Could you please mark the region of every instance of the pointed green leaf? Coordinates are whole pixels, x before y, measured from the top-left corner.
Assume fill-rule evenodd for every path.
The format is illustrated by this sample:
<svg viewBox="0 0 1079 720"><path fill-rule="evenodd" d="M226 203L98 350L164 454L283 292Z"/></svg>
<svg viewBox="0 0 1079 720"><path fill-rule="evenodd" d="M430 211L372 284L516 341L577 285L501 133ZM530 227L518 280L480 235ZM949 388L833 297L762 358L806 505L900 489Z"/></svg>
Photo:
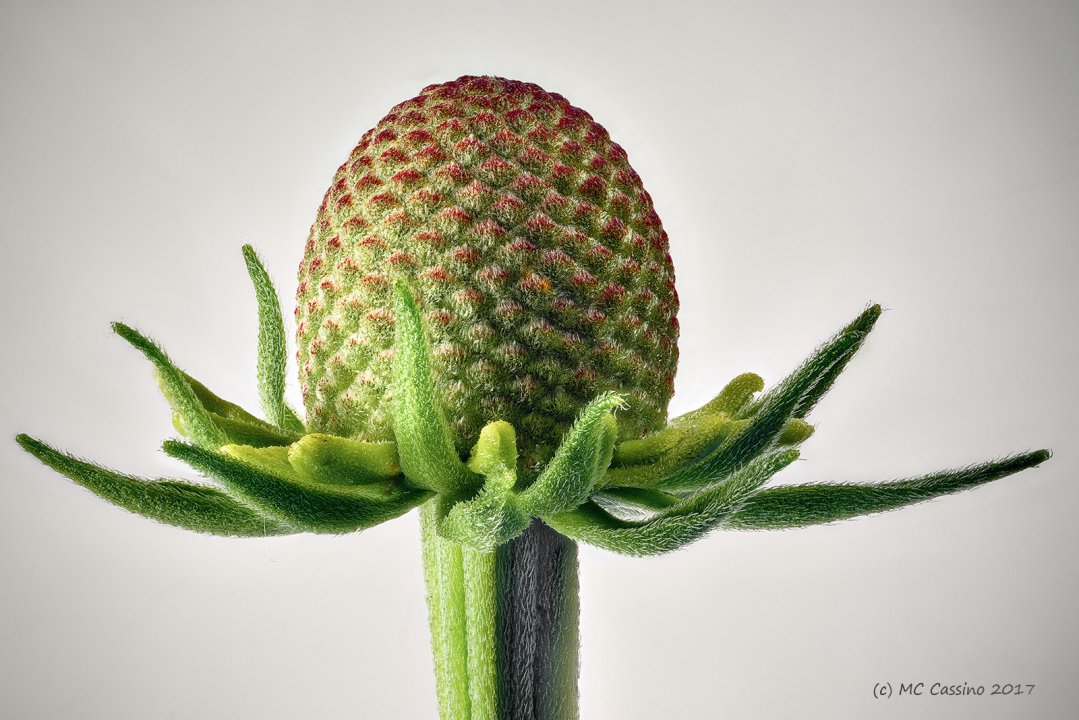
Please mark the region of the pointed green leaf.
<svg viewBox="0 0 1079 720"><path fill-rule="evenodd" d="M25 434L21 434L15 439L24 449L46 465L102 498L129 511L175 526L197 532L228 536L265 536L289 534L298 531L285 523L261 515L215 488L164 479L152 480L121 474L107 468L75 458Z"/></svg>
<svg viewBox="0 0 1079 720"><path fill-rule="evenodd" d="M402 279L397 279L394 284L395 297L394 422L394 430L403 473L415 484L442 493L454 494L480 485L481 479L468 469L457 454L451 433L436 395L431 374L429 353L421 318L415 302Z"/></svg>
<svg viewBox="0 0 1079 720"><path fill-rule="evenodd" d="M589 502L574 510L543 518L544 522L559 532L573 539L620 553L637 556L659 554L676 549L696 540L721 523L777 472L795 460L799 454L794 450L785 450L757 458L726 479L721 485L704 490L677 504L660 511L648 520L630 520L620 519L605 511L594 502Z"/></svg>
<svg viewBox="0 0 1079 720"><path fill-rule="evenodd" d="M749 423L725 444L720 450L697 467L687 468L687 472L698 476L718 478L741 466L774 444L797 411L807 411L806 402L815 402L828 388L820 385L823 381L829 387L836 377L832 372L835 367L844 367L851 357L862 345L866 336L880 316L880 306L874 305L866 310L855 320L822 346L799 367L750 409Z"/></svg>
<svg viewBox="0 0 1079 720"><path fill-rule="evenodd" d="M248 272L253 284L257 300L259 317L257 370L260 396L264 412L271 423L278 428L297 433L304 433L303 423L287 405L284 399L287 362L287 344L279 300L271 279L251 245L244 245L242 250Z"/></svg>
<svg viewBox="0 0 1079 720"><path fill-rule="evenodd" d="M186 435L191 438L202 447L213 448L226 444L228 440L224 433L217 427L187 380L186 375L175 366L163 350L155 343L127 325L118 322L113 324L114 331L147 357L154 365L159 384L162 391L177 417Z"/></svg>
<svg viewBox="0 0 1079 720"><path fill-rule="evenodd" d="M558 513L580 505L591 495L610 463L617 434L617 424L611 412L625 404L622 396L615 393L606 393L599 396L583 409L557 449L553 457L534 483L520 493L519 503L522 510L532 516L540 517Z"/></svg>
<svg viewBox="0 0 1079 720"><path fill-rule="evenodd" d="M868 307L856 318L820 347L800 365L798 369L762 397L746 406L737 416L742 417L751 417L759 413L766 402L775 400L778 395L790 394L792 384L800 389L800 395L791 412L792 417L804 418L812 408L832 386L839 375L862 346L882 313L880 305L875 304Z"/></svg>
<svg viewBox="0 0 1079 720"><path fill-rule="evenodd" d="M839 336L848 335L855 339L848 351L844 354L823 373L819 375L810 388L802 397L792 413L793 418L804 418L830 389L847 365L864 343L869 334L882 312L880 304L874 304L869 307L857 318L840 332Z"/></svg>
<svg viewBox="0 0 1079 720"><path fill-rule="evenodd" d="M897 508L968 489L1040 464L1052 455L1046 449L975 466L936 473L917 478L878 484L834 484L782 486L765 490L751 498L735 513L722 524L727 528L751 530L776 529L799 527L836 521Z"/></svg>
<svg viewBox="0 0 1079 720"><path fill-rule="evenodd" d="M377 500L370 497L365 486L354 487L315 484L285 472L275 473L271 464L259 467L232 457L175 441L166 441L163 447L166 453L181 460L222 483L231 493L265 513L308 531L319 533L342 533L365 529L402 515L423 502L431 494L424 491L407 489L395 484L387 484L383 497Z"/></svg>

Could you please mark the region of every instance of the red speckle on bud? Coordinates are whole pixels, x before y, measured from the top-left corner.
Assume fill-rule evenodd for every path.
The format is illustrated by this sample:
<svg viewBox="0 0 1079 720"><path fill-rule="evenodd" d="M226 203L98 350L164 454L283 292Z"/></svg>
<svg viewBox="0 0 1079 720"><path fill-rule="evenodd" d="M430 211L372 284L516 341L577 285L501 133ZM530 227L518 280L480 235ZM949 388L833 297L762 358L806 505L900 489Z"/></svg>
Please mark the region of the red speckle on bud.
<svg viewBox="0 0 1079 720"><path fill-rule="evenodd" d="M552 219L541 213L538 213L529 218L525 225L525 229L530 237L541 238L549 237L558 230L558 226Z"/></svg>
<svg viewBox="0 0 1079 720"><path fill-rule="evenodd" d="M382 249L386 246L385 242L380 235L376 234L368 235L356 243L358 247L366 247Z"/></svg>
<svg viewBox="0 0 1079 720"><path fill-rule="evenodd" d="M351 256L347 256L336 265L337 269L347 275L354 275L359 269L356 263Z"/></svg>
<svg viewBox="0 0 1079 720"><path fill-rule="evenodd" d="M567 267L573 264L572 259L559 247L544 254L543 259L544 263L551 266L560 267Z"/></svg>
<svg viewBox="0 0 1079 720"><path fill-rule="evenodd" d="M525 109L512 109L503 116L510 127L517 131L522 130L534 122L532 114Z"/></svg>
<svg viewBox="0 0 1079 720"><path fill-rule="evenodd" d="M443 103L439 103L431 107L431 111L435 113L437 116L450 118L454 117L458 117L462 114L461 111L455 103L444 102ZM439 97L449 98L449 95L443 95Z"/></svg>
<svg viewBox="0 0 1079 720"><path fill-rule="evenodd" d="M366 155L360 155L349 165L349 170L353 175L358 174L370 168L372 164L372 159Z"/></svg>
<svg viewBox="0 0 1079 720"><path fill-rule="evenodd" d="M571 276L570 283L577 287L591 287L596 285L598 281L591 273L586 270L583 270Z"/></svg>
<svg viewBox="0 0 1079 720"><path fill-rule="evenodd" d="M451 162L438 170L436 174L436 179L452 185L462 185L470 181L470 176L456 163Z"/></svg>
<svg viewBox="0 0 1079 720"><path fill-rule="evenodd" d="M602 148L609 140L608 134L604 128L598 124L593 122L591 125L585 138L585 142L590 146L594 148Z"/></svg>
<svg viewBox="0 0 1079 720"><path fill-rule="evenodd" d="M419 276L421 280L439 283L444 283L448 280L449 276L445 268L440 266L436 266L425 270Z"/></svg>
<svg viewBox="0 0 1079 720"><path fill-rule="evenodd" d="M561 154L566 157L573 158L578 158L584 153L584 148L580 143L575 140L566 140L560 147Z"/></svg>
<svg viewBox="0 0 1079 720"><path fill-rule="evenodd" d="M518 160L521 165L537 173L543 174L550 168L553 163L553 157L534 146L529 146L519 155Z"/></svg>
<svg viewBox="0 0 1079 720"><path fill-rule="evenodd" d="M442 163L445 159L445 153L437 145L431 145L423 148L414 154L414 159L421 168L428 169L438 164Z"/></svg>
<svg viewBox="0 0 1079 720"><path fill-rule="evenodd" d="M381 193L368 198L368 203L374 207L384 210L386 210L398 207L400 203L396 197L390 193Z"/></svg>
<svg viewBox="0 0 1079 720"><path fill-rule="evenodd" d="M497 242L505 236L505 232L497 221L488 219L480 222L473 225L471 229L472 234L477 238L490 243Z"/></svg>
<svg viewBox="0 0 1079 720"><path fill-rule="evenodd" d="M375 308L367 313L365 318L373 322L379 324L391 326L394 324L394 315L388 308Z"/></svg>
<svg viewBox="0 0 1079 720"><path fill-rule="evenodd" d="M416 233L412 238L419 243L420 243L434 247L439 247L445 244L445 239L443 235L437 231L431 230L426 230Z"/></svg>
<svg viewBox="0 0 1079 720"><path fill-rule="evenodd" d="M372 140L372 144L377 145L382 145L391 142L397 138L397 135L390 129L385 129L375 135Z"/></svg>
<svg viewBox="0 0 1079 720"><path fill-rule="evenodd" d="M588 251L587 256L595 260L601 260L609 258L613 256L613 252L606 246L600 243L596 243Z"/></svg>
<svg viewBox="0 0 1079 720"><path fill-rule="evenodd" d="M451 224L460 226L471 222L472 218L464 209L458 206L452 206L445 209L440 213L440 217Z"/></svg>
<svg viewBox="0 0 1079 720"><path fill-rule="evenodd" d="M423 113L417 110L413 110L400 116L399 124L404 127L415 127L423 124L427 122L427 116Z"/></svg>
<svg viewBox="0 0 1079 720"><path fill-rule="evenodd" d="M482 135L486 136L492 133L498 129L500 125L498 118L492 112L481 112L471 118L471 124L473 128Z"/></svg>
<svg viewBox="0 0 1079 720"><path fill-rule="evenodd" d="M507 183L512 177L515 172L514 167L498 156L492 156L483 162L480 167L478 173L484 180L494 186L499 187Z"/></svg>
<svg viewBox="0 0 1079 720"><path fill-rule="evenodd" d="M429 210L433 210L446 199L442 194L427 188L423 188L412 194L408 199L408 204Z"/></svg>
<svg viewBox="0 0 1079 720"><path fill-rule="evenodd" d="M444 326L448 325L452 322L453 318L451 313L442 309L436 309L425 314L428 321Z"/></svg>
<svg viewBox="0 0 1079 720"><path fill-rule="evenodd" d="M519 136L508 130L503 130L489 140L491 147L504 156L512 156L520 149L524 142Z"/></svg>
<svg viewBox="0 0 1079 720"><path fill-rule="evenodd" d="M383 222L388 226L399 233L403 231L414 224L410 215L404 209L387 215Z"/></svg>
<svg viewBox="0 0 1079 720"><path fill-rule="evenodd" d="M517 238L505 246L506 250L511 254L527 253L535 250L536 246L531 242L524 238Z"/></svg>
<svg viewBox="0 0 1079 720"><path fill-rule="evenodd" d="M383 184L379 178L368 173L355 182L354 189L362 196L366 196L376 188Z"/></svg>
<svg viewBox="0 0 1079 720"><path fill-rule="evenodd" d="M450 142L462 138L467 134L467 130L464 125L458 118L454 117L443 122L435 128L435 133L438 138L444 142Z"/></svg>
<svg viewBox="0 0 1079 720"><path fill-rule="evenodd" d="M553 309L561 313L571 312L576 309L575 303L570 299L563 297L558 297L552 303Z"/></svg>
<svg viewBox="0 0 1079 720"><path fill-rule="evenodd" d="M576 172L573 168L567 165L559 163L554 166L551 171L552 182L561 187L569 185L574 179Z"/></svg>
<svg viewBox="0 0 1079 720"><path fill-rule="evenodd" d="M434 137L427 129L419 129L415 130L412 130L405 134L404 138L404 142L412 146L418 146L424 144L429 144L434 141Z"/></svg>
<svg viewBox="0 0 1079 720"><path fill-rule="evenodd" d="M391 181L396 184L403 187L409 187L415 185L424 179L422 174L414 168L407 168L396 173L391 177Z"/></svg>
<svg viewBox="0 0 1079 720"><path fill-rule="evenodd" d="M520 281L521 287L527 291L543 293L551 292L552 286L551 281L535 273L530 273Z"/></svg>
<svg viewBox="0 0 1079 720"><path fill-rule="evenodd" d="M606 184L602 179L596 176L590 176L581 183L578 189L582 195L595 199L600 199L605 195Z"/></svg>
<svg viewBox="0 0 1079 720"><path fill-rule="evenodd" d="M519 317L524 314L524 309L520 304L513 300L506 299L499 302L495 310L496 314L505 321L509 322L513 322Z"/></svg>
<svg viewBox="0 0 1079 720"><path fill-rule="evenodd" d="M537 199L544 190L544 185L535 175L524 173L517 176L513 181L510 186L512 190L524 198L533 200Z"/></svg>
<svg viewBox="0 0 1079 720"><path fill-rule="evenodd" d="M574 373L574 378L589 386L595 383L597 377L595 371L588 368L580 367Z"/></svg>
<svg viewBox="0 0 1079 720"><path fill-rule="evenodd" d="M616 217L610 217L604 224L601 230L601 235L612 240L617 240L622 238L625 234L627 230L626 224Z"/></svg>
<svg viewBox="0 0 1079 720"><path fill-rule="evenodd" d="M492 287L497 286L505 282L509 277L509 272L502 268L496 265L492 265L481 269L477 274L477 279L487 285Z"/></svg>
<svg viewBox="0 0 1079 720"><path fill-rule="evenodd" d="M379 156L379 160L385 165L391 166L403 164L407 162L408 158L407 154L398 147L394 146L385 151Z"/></svg>
<svg viewBox="0 0 1079 720"><path fill-rule="evenodd" d="M470 246L461 246L453 250L451 257L458 262L469 264L477 262L481 257L479 250Z"/></svg>
<svg viewBox="0 0 1079 720"><path fill-rule="evenodd" d="M592 308L584 313L584 320L590 324L598 326L607 320L607 315L603 312L594 308ZM600 348L604 347L604 342L600 342Z"/></svg>
<svg viewBox="0 0 1079 720"><path fill-rule="evenodd" d="M466 306L472 308L482 305L485 296L478 290L474 288L468 288L466 289L457 291L453 296L454 302L459 305Z"/></svg>

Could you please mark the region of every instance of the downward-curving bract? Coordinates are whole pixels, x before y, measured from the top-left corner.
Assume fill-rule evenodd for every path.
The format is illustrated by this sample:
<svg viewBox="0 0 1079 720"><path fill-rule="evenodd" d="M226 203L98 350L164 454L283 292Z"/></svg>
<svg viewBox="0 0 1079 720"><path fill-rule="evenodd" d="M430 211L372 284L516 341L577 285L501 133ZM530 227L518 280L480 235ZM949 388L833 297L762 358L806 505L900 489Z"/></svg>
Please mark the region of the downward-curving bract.
<svg viewBox="0 0 1079 720"><path fill-rule="evenodd" d="M678 549L717 529L766 530L826 523L891 509L964 490L1039 464L1051 455L1044 450L884 484L767 485L773 477L799 457L799 447L814 431L807 418L866 339L882 312L870 305L771 389L754 373L736 376L700 409L667 421L677 353L677 304L667 236L626 154L588 114L534 85L492 78L466 77L429 88L396 108L362 139L333 179L306 245L296 310L299 367L307 421L285 402L287 346L281 308L269 276L250 245L242 248L259 306L257 376L264 420L222 398L177 367L157 343L123 323L113 329L149 360L182 440L166 440L163 450L208 478L211 484L128 476L71 456L35 438L19 434L18 443L39 460L115 505L177 527L228 537L357 532L422 507L425 568L440 709L444 720L487 718L573 718L577 716L577 541L629 555L654 555Z"/></svg>

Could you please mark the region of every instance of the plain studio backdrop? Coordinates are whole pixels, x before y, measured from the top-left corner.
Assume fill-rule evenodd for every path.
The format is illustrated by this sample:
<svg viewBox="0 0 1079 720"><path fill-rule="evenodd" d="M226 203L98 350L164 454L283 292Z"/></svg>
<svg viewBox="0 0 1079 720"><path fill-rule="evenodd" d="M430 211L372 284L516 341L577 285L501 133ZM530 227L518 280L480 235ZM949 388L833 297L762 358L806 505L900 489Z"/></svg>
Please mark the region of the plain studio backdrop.
<svg viewBox="0 0 1079 720"><path fill-rule="evenodd" d="M5 2L0 16L4 347L0 506L0 716L13 719L434 718L435 704L415 513L358 535L238 540L199 536L150 522L103 503L20 452L12 439L21 430L128 473L194 477L157 449L174 432L145 360L108 330L117 318L153 334L181 365L228 397L254 408L255 304L239 250L245 241L259 248L289 309L304 240L329 179L363 132L424 86L466 74L493 74L535 82L591 112L627 151L668 229L681 297L681 358L673 414L701 405L735 374L752 369L772 383L872 300L888 309L863 352L812 417L818 429L782 482L888 480L1049 446L1057 456L1039 469L914 508L831 526L766 534L715 534L673 555L641 560L582 549L582 715L585 720L680 718L1074 718L1077 706L1076 436L1079 203L1079 9L1074 2L540 3L463 1L450 4L339 2L279 3ZM875 684L925 682L925 696L874 700ZM986 686L981 697L930 697L931 684ZM1034 684L1023 696L989 696L993 684Z"/></svg>

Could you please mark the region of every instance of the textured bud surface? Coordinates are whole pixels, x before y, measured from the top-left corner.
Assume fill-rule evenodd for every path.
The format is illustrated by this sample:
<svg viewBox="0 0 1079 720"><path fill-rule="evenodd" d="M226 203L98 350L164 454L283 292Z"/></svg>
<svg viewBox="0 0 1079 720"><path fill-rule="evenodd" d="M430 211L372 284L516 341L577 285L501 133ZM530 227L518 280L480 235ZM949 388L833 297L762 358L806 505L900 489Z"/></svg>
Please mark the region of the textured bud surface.
<svg viewBox="0 0 1079 720"><path fill-rule="evenodd" d="M547 459L579 410L604 390L619 390L630 400L618 423L623 438L638 436L664 424L677 360L677 299L667 237L639 177L628 164L626 153L589 114L536 85L488 77L465 77L429 88L395 108L364 136L337 173L319 209L300 267L296 314L300 377L310 430L371 440L392 438L391 375L393 332L391 277L398 273L408 277L428 326L435 383L462 452L471 447L484 423L501 418L516 426L525 464Z"/></svg>

